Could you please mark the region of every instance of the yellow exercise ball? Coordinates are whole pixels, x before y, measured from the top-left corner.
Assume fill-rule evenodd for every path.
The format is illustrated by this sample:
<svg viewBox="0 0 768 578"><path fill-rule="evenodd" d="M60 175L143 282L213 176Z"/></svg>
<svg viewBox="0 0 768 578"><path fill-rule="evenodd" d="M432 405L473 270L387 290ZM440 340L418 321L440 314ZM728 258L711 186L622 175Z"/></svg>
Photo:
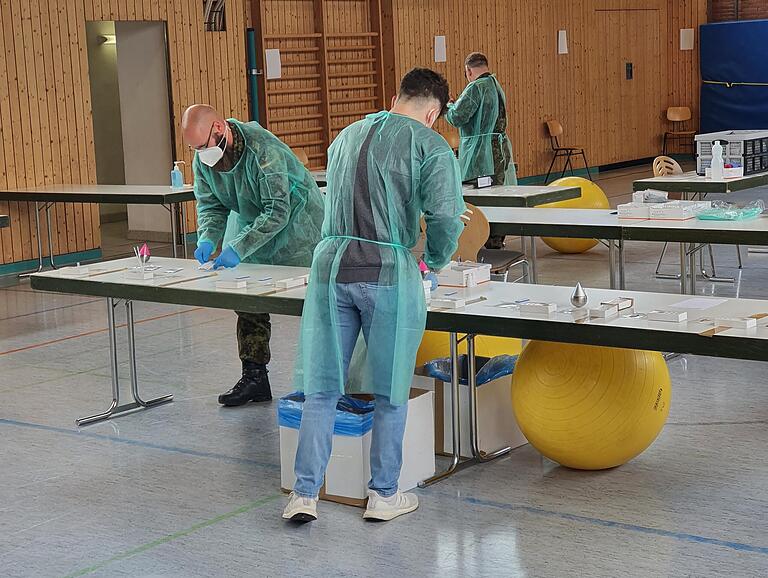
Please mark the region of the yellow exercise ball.
<svg viewBox="0 0 768 578"><path fill-rule="evenodd" d="M445 332L431 331L427 330L424 334L417 356L416 365L419 367L435 359L448 357L450 353L449 334ZM519 339L477 335L475 339L476 356L491 358L502 354L515 355L521 352L521 343ZM459 344L459 353L466 353L466 341Z"/></svg>
<svg viewBox="0 0 768 578"><path fill-rule="evenodd" d="M660 353L616 348L534 341L528 344L520 356L513 375L512 390L513 409L520 428L532 446L545 456L567 467L586 470L596 470L616 467L636 457L652 443L664 426L670 409L671 385L667 365Z"/></svg>
<svg viewBox="0 0 768 578"><path fill-rule="evenodd" d="M610 207L607 197L599 186L590 180L579 177L563 177L549 184L548 186L568 186L581 188L581 196L577 198L540 205L541 208L567 208L590 209L606 209ZM582 253L587 251L597 245L598 241L594 239L560 238L542 237L543 242L558 252L569 254Z"/></svg>

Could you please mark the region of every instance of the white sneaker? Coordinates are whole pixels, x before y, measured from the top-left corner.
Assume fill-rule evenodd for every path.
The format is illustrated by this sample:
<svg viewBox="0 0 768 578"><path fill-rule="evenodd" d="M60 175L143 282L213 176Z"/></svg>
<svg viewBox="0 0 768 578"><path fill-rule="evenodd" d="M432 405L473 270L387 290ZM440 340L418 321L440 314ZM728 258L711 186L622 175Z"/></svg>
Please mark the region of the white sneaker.
<svg viewBox="0 0 768 578"><path fill-rule="evenodd" d="M285 519L297 522L309 522L317 519L317 508L318 498L307 498L297 495L292 491L282 516Z"/></svg>
<svg viewBox="0 0 768 578"><path fill-rule="evenodd" d="M404 493L398 490L397 493L389 497L383 497L373 490L369 490L367 506L362 518L372 520L387 521L411 512L417 509L419 505L417 496L412 493Z"/></svg>

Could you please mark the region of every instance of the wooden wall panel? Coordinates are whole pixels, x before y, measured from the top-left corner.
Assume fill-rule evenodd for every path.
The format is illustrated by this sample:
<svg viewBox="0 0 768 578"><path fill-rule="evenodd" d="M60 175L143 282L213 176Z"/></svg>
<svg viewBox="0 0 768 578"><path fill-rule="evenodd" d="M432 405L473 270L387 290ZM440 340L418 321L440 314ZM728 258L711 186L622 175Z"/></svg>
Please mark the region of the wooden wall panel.
<svg viewBox="0 0 768 578"><path fill-rule="evenodd" d="M226 0L226 32L204 32L202 1L197 0L26 0L19 2L0 0L0 126L0 188L32 186L59 183L94 183L96 179L94 142L85 30L86 20L150 20L167 22L173 122L176 127L175 158L186 161L185 174L190 181L192 154L182 141L179 125L182 112L188 105L198 102L211 103L227 116L249 118L245 66L246 0ZM53 211L53 252L58 255L100 247L100 233L98 205L56 204ZM0 265L38 258L34 222L34 210L25 203L0 203L0 213L11 215L11 226L0 231ZM194 210L189 203L187 230L194 230ZM43 253L49 254L47 238L43 232Z"/></svg>
<svg viewBox="0 0 768 578"><path fill-rule="evenodd" d="M565 127L565 141L586 146L591 165L598 165L658 155L665 126L664 110L671 105L690 105L697 119L699 86L698 50L679 52L679 28L695 28L706 21L706 0L542 0L538 2L509 2L505 0L425 0L421 2L394 0L384 4L384 21L392 20L393 74L387 86L386 102L394 91L397 80L413 66L429 66L446 75L455 97L467 83L463 77L463 58L473 50L486 52L508 98L509 130L521 176L545 173L551 157L543 125L546 118L557 117ZM447 36L448 63L434 63L433 49L434 35ZM556 55L557 30L567 29L569 55ZM623 82L623 60L633 60L636 80ZM445 134L454 129L441 120L436 127ZM610 52L621 47L621 55Z"/></svg>

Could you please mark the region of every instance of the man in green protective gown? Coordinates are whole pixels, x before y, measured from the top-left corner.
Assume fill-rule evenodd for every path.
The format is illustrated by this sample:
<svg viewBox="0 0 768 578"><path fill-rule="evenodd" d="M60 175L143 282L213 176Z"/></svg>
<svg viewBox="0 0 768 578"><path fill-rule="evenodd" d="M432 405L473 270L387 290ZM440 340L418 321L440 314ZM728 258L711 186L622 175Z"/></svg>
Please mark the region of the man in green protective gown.
<svg viewBox="0 0 768 578"><path fill-rule="evenodd" d="M286 144L255 122L243 123L234 119L226 119L210 106L197 104L188 108L183 115L182 126L185 142L196 151L194 162L194 190L197 204L198 238L195 256L201 264L208 262L221 242L221 251L214 261L214 268L234 267L241 262L308 267L311 263L313 250L319 240L323 214L323 198L311 175ZM242 368L242 377L233 388L219 396L219 403L226 406L238 406L250 402L271 401L271 392L267 371L270 355L271 325L269 315L237 312L237 338ZM236 214L236 222L231 235L227 234L227 220L231 213Z"/></svg>

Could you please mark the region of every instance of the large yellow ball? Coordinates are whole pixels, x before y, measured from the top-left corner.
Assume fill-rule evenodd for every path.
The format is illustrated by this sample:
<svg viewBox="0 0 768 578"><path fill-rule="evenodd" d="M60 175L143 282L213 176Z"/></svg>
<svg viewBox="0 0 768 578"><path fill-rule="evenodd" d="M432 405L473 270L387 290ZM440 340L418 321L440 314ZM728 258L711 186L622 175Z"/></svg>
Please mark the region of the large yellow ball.
<svg viewBox="0 0 768 578"><path fill-rule="evenodd" d="M590 180L579 177L565 177L552 182L548 186L569 186L581 188L581 197L542 205L539 207L546 208L568 208L591 209L606 209L610 207L609 201L600 187ZM551 248L559 252L569 254L582 253L587 251L599 243L594 239L560 238L547 237L541 239Z"/></svg>
<svg viewBox="0 0 768 578"><path fill-rule="evenodd" d="M425 331L417 356L416 366L419 367L435 359L450 356L449 334L445 332ZM475 339L476 356L491 358L502 354L515 355L521 351L521 341L518 339L478 335ZM466 341L459 344L459 353L466 353Z"/></svg>
<svg viewBox="0 0 768 578"><path fill-rule="evenodd" d="M535 341L528 344L518 360L512 381L512 403L519 427L532 445L545 456L565 466L576 469L595 470L610 468L626 463L646 449L661 431L669 413L671 393L671 385L667 366L661 354L655 352Z"/></svg>

